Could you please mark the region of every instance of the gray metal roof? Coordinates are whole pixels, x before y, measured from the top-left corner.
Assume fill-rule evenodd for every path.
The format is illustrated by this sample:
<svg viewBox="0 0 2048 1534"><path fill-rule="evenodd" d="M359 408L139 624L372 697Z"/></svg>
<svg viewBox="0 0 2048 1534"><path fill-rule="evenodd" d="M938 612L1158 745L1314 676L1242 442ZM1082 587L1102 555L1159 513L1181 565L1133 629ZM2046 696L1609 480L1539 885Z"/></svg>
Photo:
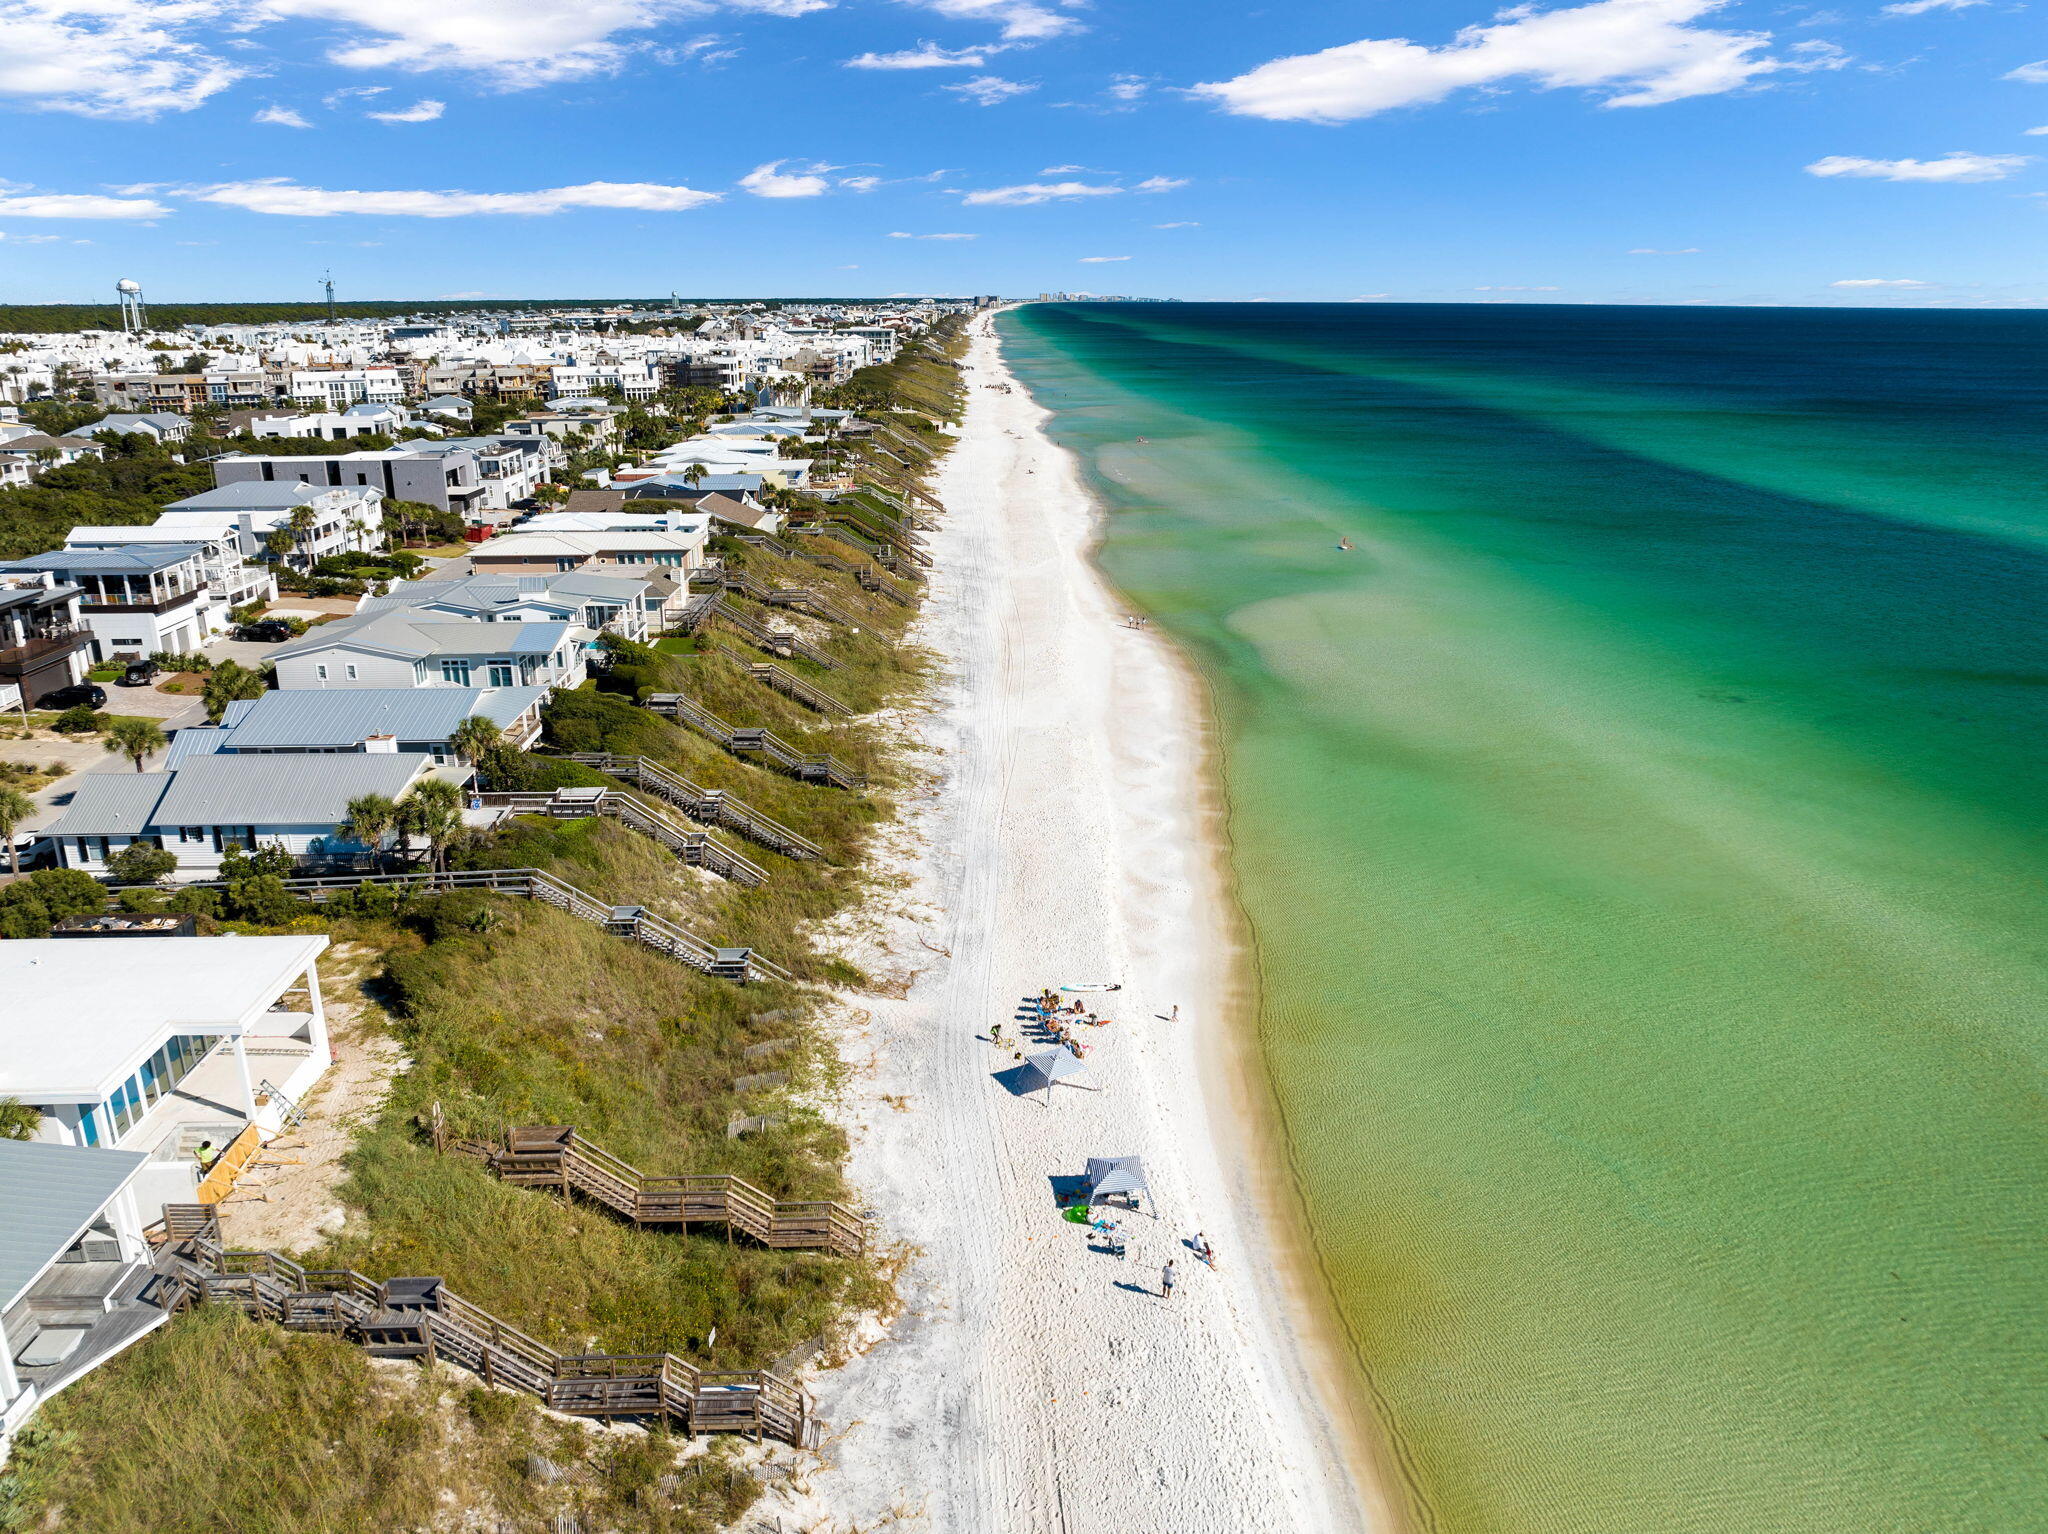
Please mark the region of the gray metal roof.
<svg viewBox="0 0 2048 1534"><path fill-rule="evenodd" d="M114 548L70 548L51 551L0 565L3 570L44 570L73 574L145 574L172 567L205 552L206 546L197 542Z"/></svg>
<svg viewBox="0 0 2048 1534"><path fill-rule="evenodd" d="M8 1211L0 1226L0 1310L11 1306L85 1230L149 1159L144 1152L0 1139L0 1207Z"/></svg>
<svg viewBox="0 0 2048 1534"><path fill-rule="evenodd" d="M156 811L155 824L166 827L187 825L334 826L346 819L349 800L372 793L395 798L432 762L416 753L362 753L259 755L221 753L192 758L175 773Z"/></svg>
<svg viewBox="0 0 2048 1534"><path fill-rule="evenodd" d="M368 487L336 487L314 486L295 481L273 481L251 480L226 484L168 504L166 510L219 510L238 509L251 510L293 507L312 500L333 488L362 489Z"/></svg>
<svg viewBox="0 0 2048 1534"><path fill-rule="evenodd" d="M482 614L539 597L573 605L589 600L628 603L645 593L647 582L639 577L601 574L579 570L518 576L486 572L450 580L405 581L397 583L383 595L364 599L360 611L371 612L396 608L453 607Z"/></svg>
<svg viewBox="0 0 2048 1534"><path fill-rule="evenodd" d="M152 822L152 815L172 777L167 771L136 773L128 771L101 770L82 774L62 818L44 830L45 836L97 836L141 834Z"/></svg>
<svg viewBox="0 0 2048 1534"><path fill-rule="evenodd" d="M319 653L342 644L416 659L440 654L477 656L550 653L566 639L571 625L564 623L484 623L419 614L405 607L365 612L318 627L273 651L272 658L278 660Z"/></svg>
<svg viewBox="0 0 2048 1534"><path fill-rule="evenodd" d="M231 724L221 749L231 752L281 750L356 745L372 735L391 735L403 742L444 742L466 718L479 713L505 728L549 689L534 687L488 690L453 686L399 689L275 690L250 703L239 717L223 721Z"/></svg>

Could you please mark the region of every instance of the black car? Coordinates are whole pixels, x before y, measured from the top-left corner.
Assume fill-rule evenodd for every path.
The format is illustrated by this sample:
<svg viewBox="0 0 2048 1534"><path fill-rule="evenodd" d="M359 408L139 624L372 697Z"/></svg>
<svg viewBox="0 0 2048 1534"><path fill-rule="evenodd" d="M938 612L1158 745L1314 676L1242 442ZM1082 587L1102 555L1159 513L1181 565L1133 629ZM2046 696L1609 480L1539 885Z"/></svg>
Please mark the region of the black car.
<svg viewBox="0 0 2048 1534"><path fill-rule="evenodd" d="M247 642L283 642L293 637L290 627L281 620L261 620L240 626L236 631L236 639Z"/></svg>
<svg viewBox="0 0 2048 1534"><path fill-rule="evenodd" d="M159 675L159 668L153 660L141 659L129 663L118 680L118 685L133 687L148 685Z"/></svg>
<svg viewBox="0 0 2048 1534"><path fill-rule="evenodd" d="M38 698L36 707L46 709L63 710L83 704L96 709L104 708L107 701L107 693L101 685L87 681L54 690Z"/></svg>

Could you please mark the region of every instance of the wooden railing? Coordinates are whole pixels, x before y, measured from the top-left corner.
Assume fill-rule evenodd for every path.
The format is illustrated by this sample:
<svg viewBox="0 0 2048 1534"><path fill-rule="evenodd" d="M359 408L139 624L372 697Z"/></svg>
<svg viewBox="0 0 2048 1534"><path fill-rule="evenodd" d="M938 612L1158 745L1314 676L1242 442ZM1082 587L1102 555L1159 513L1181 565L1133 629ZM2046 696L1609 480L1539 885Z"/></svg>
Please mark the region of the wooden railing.
<svg viewBox="0 0 2048 1534"><path fill-rule="evenodd" d="M858 1258L867 1250L869 1222L850 1207L833 1201L779 1201L735 1175L649 1176L577 1134L572 1126L526 1126L507 1129L501 1146L469 1141L456 1147L481 1156L499 1175L516 1184L555 1187L566 1196L573 1190L637 1224L687 1226L698 1223L720 1223L762 1245L779 1249L816 1249Z"/></svg>
<svg viewBox="0 0 2048 1534"><path fill-rule="evenodd" d="M615 789L579 794L572 789L553 792L484 793L478 796L485 807L506 809L515 814L530 814L558 818L609 817L661 843L688 866L701 867L744 886L757 887L767 881L766 870L707 832L682 827L663 814L629 794Z"/></svg>
<svg viewBox="0 0 2048 1534"><path fill-rule="evenodd" d="M704 823L725 826L791 858L820 860L824 853L818 845L722 790L704 789L649 758L608 753L568 753L565 757L627 782Z"/></svg>
<svg viewBox="0 0 2048 1534"><path fill-rule="evenodd" d="M367 885L410 889L432 894L469 889L531 898L632 940L709 975L741 982L758 978L789 980L790 972L751 949L712 945L641 906L608 904L542 869L522 868L391 874L368 874L280 880L287 893L317 904ZM186 887L222 887L219 880Z"/></svg>
<svg viewBox="0 0 2048 1534"><path fill-rule="evenodd" d="M371 1279L353 1270L310 1270L275 1252L225 1249L212 1239L180 1240L158 1264L170 1291L158 1301L175 1310L199 1303L225 1303L293 1330L336 1335L375 1356L447 1360L478 1375L489 1385L518 1389L565 1415L662 1419L689 1435L732 1431L807 1447L818 1435L812 1400L802 1387L768 1371L707 1371L671 1354L563 1354L456 1295L434 1278Z"/></svg>
<svg viewBox="0 0 2048 1534"><path fill-rule="evenodd" d="M804 753L764 728L732 726L681 694L653 694L642 705L703 734L737 756L760 755L805 781L822 782L853 791L867 787L867 777L827 753Z"/></svg>
<svg viewBox="0 0 2048 1534"><path fill-rule="evenodd" d="M743 667L750 677L819 713L849 717L856 712L849 706L784 668L770 663L750 661L731 647L711 639L710 647Z"/></svg>
<svg viewBox="0 0 2048 1534"><path fill-rule="evenodd" d="M758 647L771 653L800 656L827 671L839 669L839 662L787 630L772 630L756 622L744 612L719 595L700 609L696 609L684 632L696 632L709 622L716 621L743 635Z"/></svg>

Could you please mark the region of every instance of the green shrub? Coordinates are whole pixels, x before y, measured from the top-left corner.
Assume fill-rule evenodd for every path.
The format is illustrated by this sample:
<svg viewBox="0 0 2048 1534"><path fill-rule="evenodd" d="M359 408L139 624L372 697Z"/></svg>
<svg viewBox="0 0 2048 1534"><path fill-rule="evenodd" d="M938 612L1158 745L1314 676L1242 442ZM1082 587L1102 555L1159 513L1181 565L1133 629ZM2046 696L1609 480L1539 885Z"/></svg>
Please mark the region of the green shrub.
<svg viewBox="0 0 2048 1534"><path fill-rule="evenodd" d="M52 723L52 728L61 733L80 734L102 730L107 720L107 715L93 709L89 704L79 704L63 710Z"/></svg>
<svg viewBox="0 0 2048 1534"><path fill-rule="evenodd" d="M152 885L178 868L178 860L175 854L162 847L147 841L135 841L111 855L106 864L110 879L116 884L133 885Z"/></svg>
<svg viewBox="0 0 2048 1534"><path fill-rule="evenodd" d="M35 872L0 889L0 938L38 938L47 936L52 924L66 917L104 910L107 892L99 882L81 871L68 869L48 869Z"/></svg>

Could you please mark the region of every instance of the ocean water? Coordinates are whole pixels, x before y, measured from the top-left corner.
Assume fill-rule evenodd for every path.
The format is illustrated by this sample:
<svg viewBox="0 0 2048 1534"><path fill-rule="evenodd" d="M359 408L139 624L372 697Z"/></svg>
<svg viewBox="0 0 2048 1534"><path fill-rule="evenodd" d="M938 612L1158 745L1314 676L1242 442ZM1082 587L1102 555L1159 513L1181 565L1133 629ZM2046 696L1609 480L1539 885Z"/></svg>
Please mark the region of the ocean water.
<svg viewBox="0 0 2048 1534"><path fill-rule="evenodd" d="M1310 1232L1417 1526L1453 1534L2005 1534L2048 1527L2048 314L1462 306L1038 305L1002 317L1007 353L1105 498L1107 574L1182 642L1210 680L1221 725L1236 884L1257 945L1261 1045Z"/></svg>

